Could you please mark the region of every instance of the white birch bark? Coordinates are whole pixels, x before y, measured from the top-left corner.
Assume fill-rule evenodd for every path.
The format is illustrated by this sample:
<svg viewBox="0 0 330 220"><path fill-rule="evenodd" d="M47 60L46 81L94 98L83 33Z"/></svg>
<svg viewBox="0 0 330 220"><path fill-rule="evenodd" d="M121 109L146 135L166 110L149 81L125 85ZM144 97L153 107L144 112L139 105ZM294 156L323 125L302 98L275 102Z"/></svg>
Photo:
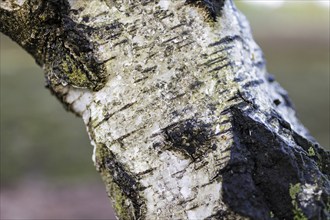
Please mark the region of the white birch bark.
<svg viewBox="0 0 330 220"><path fill-rule="evenodd" d="M247 20L236 8L231 0L194 1L190 0L131 1L127 0L75 0L27 1L1 1L1 31L9 35L34 56L45 71L47 86L69 110L82 117L85 123L94 149L93 160L104 181L119 219L299 219L326 219L329 215L329 153L318 146L298 120L286 93L267 72L262 52L252 37Z"/></svg>

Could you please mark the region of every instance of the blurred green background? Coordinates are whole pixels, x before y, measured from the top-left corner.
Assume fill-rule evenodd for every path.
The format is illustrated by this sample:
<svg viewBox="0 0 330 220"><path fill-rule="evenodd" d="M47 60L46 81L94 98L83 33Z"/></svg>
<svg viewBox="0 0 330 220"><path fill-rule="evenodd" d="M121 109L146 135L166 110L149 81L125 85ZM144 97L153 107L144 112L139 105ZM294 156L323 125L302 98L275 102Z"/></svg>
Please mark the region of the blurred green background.
<svg viewBox="0 0 330 220"><path fill-rule="evenodd" d="M108 208L108 203L103 185L98 174L95 170L91 159L92 151L82 120L67 112L50 92L44 88L44 79L42 71L30 56L4 35L1 35L0 65L1 69L0 94L1 102L0 123L1 129L0 136L1 208L2 216L7 219L23 216L37 219L60 218L57 212L45 214L40 212L37 203L24 212L24 207L19 207L22 211L18 213L13 207L21 202L22 188L38 191L45 190L54 192L54 196L59 200L63 199L58 192L66 190L70 193L78 189L83 192L93 189L100 189L92 194L81 194L82 198L98 204L92 211L89 205L88 215L83 205L78 204L76 213L65 213L62 218L105 218L111 214ZM236 1L237 5L248 18L252 27L255 39L263 50L268 64L268 69L288 92L295 105L300 119L322 146L329 147L329 16L329 7L320 7L310 1L295 1L278 8L273 8ZM30 201L38 193L30 194ZM42 196L36 199L42 200ZM16 191L18 195L14 196Z"/></svg>

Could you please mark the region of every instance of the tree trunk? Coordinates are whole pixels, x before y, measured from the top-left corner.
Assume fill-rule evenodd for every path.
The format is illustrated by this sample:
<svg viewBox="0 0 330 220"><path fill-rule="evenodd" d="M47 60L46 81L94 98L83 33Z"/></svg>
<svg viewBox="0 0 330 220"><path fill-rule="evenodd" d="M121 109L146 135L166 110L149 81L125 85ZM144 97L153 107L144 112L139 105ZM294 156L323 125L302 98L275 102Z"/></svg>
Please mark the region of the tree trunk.
<svg viewBox="0 0 330 220"><path fill-rule="evenodd" d="M286 93L266 70L263 54L252 38L247 20L236 8L231 0L133 0L6 0L0 2L0 30L9 36L31 54L45 71L46 85L59 99L67 109L82 117L86 125L94 149L93 160L104 181L115 210L119 219L325 219L329 218L330 200L330 156L313 139L297 119L291 103Z"/></svg>

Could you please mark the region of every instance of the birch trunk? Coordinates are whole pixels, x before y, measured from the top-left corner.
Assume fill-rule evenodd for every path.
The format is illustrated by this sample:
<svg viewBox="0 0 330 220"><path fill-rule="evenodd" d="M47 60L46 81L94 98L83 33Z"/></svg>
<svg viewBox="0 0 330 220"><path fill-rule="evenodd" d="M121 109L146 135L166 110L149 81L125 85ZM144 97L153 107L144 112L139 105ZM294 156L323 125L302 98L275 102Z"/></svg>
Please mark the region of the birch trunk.
<svg viewBox="0 0 330 220"><path fill-rule="evenodd" d="M313 139L295 116L295 112L285 90L267 73L262 52L253 40L247 20L236 8L231 0L141 0L137 1L123 0L5 0L0 2L0 30L8 35L32 55L45 72L46 85L68 109L84 119L94 149L93 160L104 181L110 198L119 219L329 219L330 198L329 166L330 156Z"/></svg>

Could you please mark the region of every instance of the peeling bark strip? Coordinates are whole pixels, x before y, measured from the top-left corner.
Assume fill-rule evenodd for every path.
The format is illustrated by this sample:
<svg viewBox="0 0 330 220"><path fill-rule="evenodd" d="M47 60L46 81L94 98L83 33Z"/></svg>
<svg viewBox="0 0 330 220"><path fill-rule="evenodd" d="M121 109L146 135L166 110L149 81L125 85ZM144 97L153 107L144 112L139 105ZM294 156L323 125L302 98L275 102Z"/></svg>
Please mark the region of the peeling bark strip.
<svg viewBox="0 0 330 220"><path fill-rule="evenodd" d="M230 0L141 0L137 1L119 0L81 0L21 1L8 0L0 2L0 30L8 35L34 56L37 62L44 67L48 86L68 109L83 118L94 147L93 160L105 183L108 194L119 219L302 219L328 219L330 206L330 153L326 152L316 143L296 117L291 102L286 93L266 70L262 52L253 40L247 21Z"/></svg>

